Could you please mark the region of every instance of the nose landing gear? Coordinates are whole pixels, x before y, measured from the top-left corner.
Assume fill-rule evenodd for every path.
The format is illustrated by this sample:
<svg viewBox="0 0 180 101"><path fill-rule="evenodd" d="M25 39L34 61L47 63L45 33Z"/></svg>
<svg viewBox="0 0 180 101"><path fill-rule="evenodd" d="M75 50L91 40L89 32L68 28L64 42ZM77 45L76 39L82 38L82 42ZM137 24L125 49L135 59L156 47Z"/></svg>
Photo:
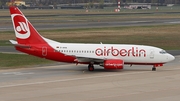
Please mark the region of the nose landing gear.
<svg viewBox="0 0 180 101"><path fill-rule="evenodd" d="M152 71L156 71L156 67L163 66L163 63L158 63L160 64L154 64L152 68Z"/></svg>

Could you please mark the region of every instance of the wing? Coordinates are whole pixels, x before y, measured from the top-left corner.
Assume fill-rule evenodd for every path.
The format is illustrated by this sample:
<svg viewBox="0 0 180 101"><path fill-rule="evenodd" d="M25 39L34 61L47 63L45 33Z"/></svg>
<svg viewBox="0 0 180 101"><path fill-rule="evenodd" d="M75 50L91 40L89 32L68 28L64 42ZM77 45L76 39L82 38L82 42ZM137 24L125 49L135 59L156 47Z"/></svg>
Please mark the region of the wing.
<svg viewBox="0 0 180 101"><path fill-rule="evenodd" d="M77 61L80 62L90 62L103 63L105 61L103 60L111 59L113 58L98 57L85 56L81 56L75 55L77 56L73 56L76 57ZM117 59L118 58L114 58L112 59Z"/></svg>
<svg viewBox="0 0 180 101"><path fill-rule="evenodd" d="M75 56L78 62L96 62L100 63L104 61L106 59L102 57L97 58L93 57L79 56Z"/></svg>

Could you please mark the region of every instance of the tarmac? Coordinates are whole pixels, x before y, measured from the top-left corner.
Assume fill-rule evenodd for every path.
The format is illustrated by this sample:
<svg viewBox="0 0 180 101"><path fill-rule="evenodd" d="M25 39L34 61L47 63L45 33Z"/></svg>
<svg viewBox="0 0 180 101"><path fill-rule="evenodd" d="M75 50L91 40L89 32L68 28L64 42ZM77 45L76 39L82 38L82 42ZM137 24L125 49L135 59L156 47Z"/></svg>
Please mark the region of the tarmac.
<svg viewBox="0 0 180 101"><path fill-rule="evenodd" d="M68 21L65 23L56 23L48 22L43 20L37 21L34 22L38 23L36 22L42 23L46 23L44 22L49 23L45 25L43 24L33 24L36 29L39 30L45 30L58 29L62 29L79 28L102 28L111 27L128 26L143 26L160 25L165 25L180 24L180 18L170 18L164 19L156 18L152 19L148 18L146 19L138 18L134 19L136 18L132 19L128 19L128 21L115 21L117 22L111 21L103 21L88 22L74 21L77 22L79 23L72 23L73 21ZM0 25L0 30L3 31L12 31L13 29L12 23L8 22L8 24L6 25Z"/></svg>
<svg viewBox="0 0 180 101"><path fill-rule="evenodd" d="M33 68L23 69L1 70L0 73L0 101L179 101L180 99L180 56L176 56L175 60L171 62L166 64L162 67L157 68L157 71L151 71L151 66L125 66L125 69L121 70L113 71L105 70L101 67L95 65L95 71L91 72L87 71L87 65L80 65L68 64L47 66L31 67Z"/></svg>

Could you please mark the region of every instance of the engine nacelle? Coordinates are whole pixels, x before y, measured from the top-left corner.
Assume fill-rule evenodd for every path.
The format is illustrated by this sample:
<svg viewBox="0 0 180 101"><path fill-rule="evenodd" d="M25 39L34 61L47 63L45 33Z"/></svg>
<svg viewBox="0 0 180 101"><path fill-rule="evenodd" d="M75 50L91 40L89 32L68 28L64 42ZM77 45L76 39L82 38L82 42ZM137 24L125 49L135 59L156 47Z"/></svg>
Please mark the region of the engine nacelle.
<svg viewBox="0 0 180 101"><path fill-rule="evenodd" d="M104 64L102 65L104 65L104 69L123 69L124 65L124 61L119 59L112 59L108 60L104 60Z"/></svg>

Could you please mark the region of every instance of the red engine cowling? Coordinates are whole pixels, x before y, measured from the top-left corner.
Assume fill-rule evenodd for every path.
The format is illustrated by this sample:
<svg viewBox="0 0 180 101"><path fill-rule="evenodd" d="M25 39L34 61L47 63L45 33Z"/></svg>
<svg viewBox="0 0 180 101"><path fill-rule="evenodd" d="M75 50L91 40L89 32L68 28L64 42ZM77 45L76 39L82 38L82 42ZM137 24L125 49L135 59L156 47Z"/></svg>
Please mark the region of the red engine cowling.
<svg viewBox="0 0 180 101"><path fill-rule="evenodd" d="M124 65L124 61L119 59L113 59L109 60L104 60L104 68L107 69L123 69Z"/></svg>

